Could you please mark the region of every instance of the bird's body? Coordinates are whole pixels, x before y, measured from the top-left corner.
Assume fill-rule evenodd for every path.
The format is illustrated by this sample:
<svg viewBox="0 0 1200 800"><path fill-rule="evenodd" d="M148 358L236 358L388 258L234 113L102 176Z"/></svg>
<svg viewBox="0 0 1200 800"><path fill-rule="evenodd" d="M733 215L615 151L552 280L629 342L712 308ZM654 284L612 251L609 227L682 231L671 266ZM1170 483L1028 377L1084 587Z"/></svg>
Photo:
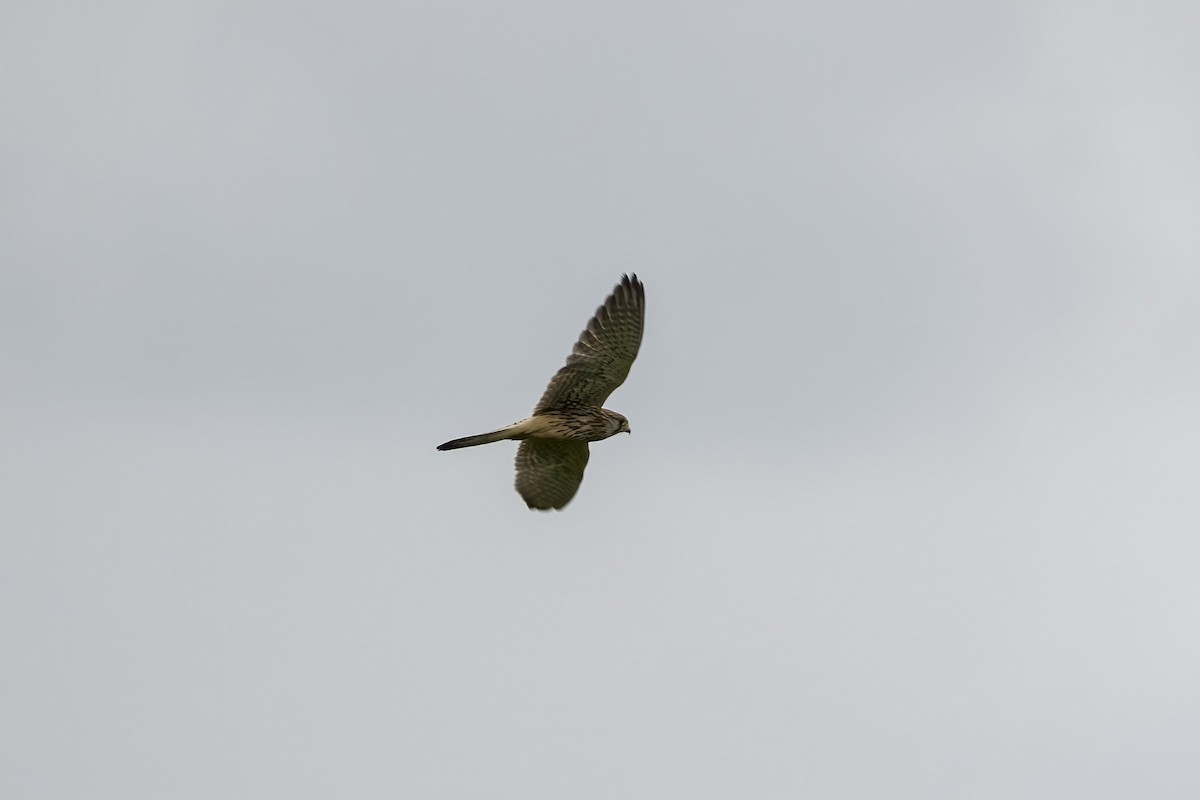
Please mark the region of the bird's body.
<svg viewBox="0 0 1200 800"><path fill-rule="evenodd" d="M644 287L635 276L625 276L588 323L567 361L551 381L531 417L492 432L452 440L439 446L438 450L451 450L511 439L521 441L516 460L516 488L531 509L561 509L576 493L589 457L588 442L599 441L630 430L627 419L620 414L601 407L604 401L625 379L639 349L644 325Z"/></svg>
<svg viewBox="0 0 1200 800"><path fill-rule="evenodd" d="M628 429L628 424L624 417L606 409L583 408L574 413L550 411L535 415L492 432L456 439L437 446L442 451L463 448L505 440L522 440L535 438L587 442L600 441Z"/></svg>

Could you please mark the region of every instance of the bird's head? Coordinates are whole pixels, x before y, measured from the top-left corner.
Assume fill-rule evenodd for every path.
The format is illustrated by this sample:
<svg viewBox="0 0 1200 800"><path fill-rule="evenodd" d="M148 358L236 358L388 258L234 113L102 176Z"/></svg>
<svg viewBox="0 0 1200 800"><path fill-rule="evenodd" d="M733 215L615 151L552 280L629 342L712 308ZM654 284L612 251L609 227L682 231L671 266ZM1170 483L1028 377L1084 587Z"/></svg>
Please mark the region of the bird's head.
<svg viewBox="0 0 1200 800"><path fill-rule="evenodd" d="M621 433L621 432L630 433L631 431L628 420L621 414L604 409L604 411L612 426L612 434Z"/></svg>

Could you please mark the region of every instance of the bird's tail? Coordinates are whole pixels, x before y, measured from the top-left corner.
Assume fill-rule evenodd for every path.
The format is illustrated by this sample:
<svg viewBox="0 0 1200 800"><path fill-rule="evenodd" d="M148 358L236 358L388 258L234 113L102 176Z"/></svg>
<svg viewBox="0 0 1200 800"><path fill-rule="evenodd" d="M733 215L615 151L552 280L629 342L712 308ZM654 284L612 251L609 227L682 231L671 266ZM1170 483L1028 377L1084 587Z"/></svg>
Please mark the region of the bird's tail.
<svg viewBox="0 0 1200 800"><path fill-rule="evenodd" d="M456 439L446 442L438 446L437 450L444 451L481 445L509 439L518 439L525 438L525 432L522 427L522 423L516 423L494 431Z"/></svg>

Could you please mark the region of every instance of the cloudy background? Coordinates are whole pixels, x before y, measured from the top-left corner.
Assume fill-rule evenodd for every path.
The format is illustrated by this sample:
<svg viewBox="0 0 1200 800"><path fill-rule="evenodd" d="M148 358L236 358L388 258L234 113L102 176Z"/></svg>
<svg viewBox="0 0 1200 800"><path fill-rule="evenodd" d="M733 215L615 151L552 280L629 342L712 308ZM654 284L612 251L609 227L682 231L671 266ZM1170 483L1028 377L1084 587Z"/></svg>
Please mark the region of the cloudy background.
<svg viewBox="0 0 1200 800"><path fill-rule="evenodd" d="M13 798L794 798L1200 797L1200 375L1200 100L1196 10L1183 3L827 3L53 2L0 11L0 633L0 795ZM512 489L512 444L441 454L435 444L523 418L620 272L644 278L650 308L641 358L608 405L630 417L634 434L597 445L581 492L563 513L531 514Z"/></svg>

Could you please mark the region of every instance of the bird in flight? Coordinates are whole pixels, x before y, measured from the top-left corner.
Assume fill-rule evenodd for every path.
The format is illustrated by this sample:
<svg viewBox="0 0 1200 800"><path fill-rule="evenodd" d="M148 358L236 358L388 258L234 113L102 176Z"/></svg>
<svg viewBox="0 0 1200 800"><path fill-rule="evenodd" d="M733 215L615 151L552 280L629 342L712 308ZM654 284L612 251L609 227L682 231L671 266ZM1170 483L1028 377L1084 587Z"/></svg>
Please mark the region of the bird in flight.
<svg viewBox="0 0 1200 800"><path fill-rule="evenodd" d="M485 444L508 439L520 440L516 461L516 489L531 510L562 509L576 495L589 459L588 443L603 440L621 432L631 432L625 416L601 407L610 394L624 382L638 353L644 326L645 293L643 285L635 275L625 275L586 325L564 366L554 375L530 417L495 431L444 442L436 448L443 451Z"/></svg>

